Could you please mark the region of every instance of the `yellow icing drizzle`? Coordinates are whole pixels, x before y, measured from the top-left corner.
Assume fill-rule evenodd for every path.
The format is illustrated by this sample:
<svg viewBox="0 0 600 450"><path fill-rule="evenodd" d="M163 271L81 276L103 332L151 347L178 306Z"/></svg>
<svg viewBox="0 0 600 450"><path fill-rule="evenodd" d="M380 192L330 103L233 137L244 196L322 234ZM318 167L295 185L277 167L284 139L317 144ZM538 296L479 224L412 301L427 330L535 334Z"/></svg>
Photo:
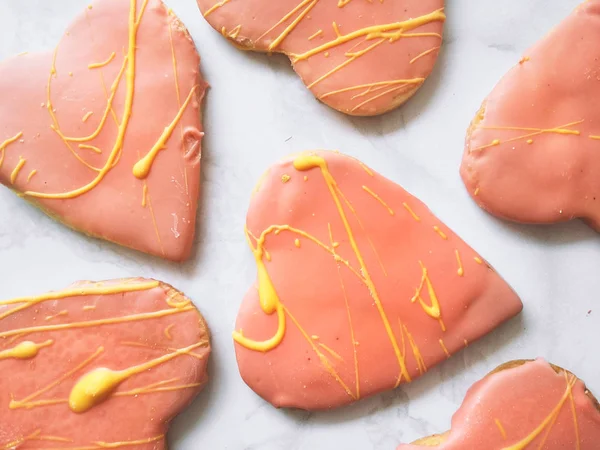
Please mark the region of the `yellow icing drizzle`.
<svg viewBox="0 0 600 450"><path fill-rule="evenodd" d="M14 184L20 172L26 163L26 159L20 157L18 162L14 169L13 170L10 177L11 184Z"/></svg>
<svg viewBox="0 0 600 450"><path fill-rule="evenodd" d="M97 63L93 63L88 65L88 69L94 69L101 68L106 66L112 62L116 56L116 52L112 52L108 58L105 61Z"/></svg>
<svg viewBox="0 0 600 450"><path fill-rule="evenodd" d="M22 360L34 358L38 353L40 349L47 347L53 344L54 340L48 340L42 343L35 343L30 341L26 341L22 342L13 348L8 350L0 351L0 360L11 359L18 359Z"/></svg>
<svg viewBox="0 0 600 450"><path fill-rule="evenodd" d="M441 347L445 354L446 354L447 358L450 358L451 355L448 350L443 340L442 339L438 339L440 340L438 341Z"/></svg>
<svg viewBox="0 0 600 450"><path fill-rule="evenodd" d="M420 284L411 300L414 304L418 299L421 306L427 315L439 321L443 331L445 331L445 327L441 318L441 312L439 302L432 283L429 277L427 269L423 263L419 261L422 271L422 276ZM427 291L432 305L428 305L423 299L421 295L423 288L427 285Z"/></svg>
<svg viewBox="0 0 600 450"><path fill-rule="evenodd" d="M413 211L407 203L403 203L404 208L406 209L413 218L415 221L420 222L421 220L419 216Z"/></svg>
<svg viewBox="0 0 600 450"><path fill-rule="evenodd" d="M164 149L166 144L183 115L187 107L195 94L196 90L199 86L195 85L191 90L176 116L169 126L165 128L159 139L149 153L134 165L133 169L133 173L136 178L142 179L147 177L154 161L159 152Z"/></svg>
<svg viewBox="0 0 600 450"><path fill-rule="evenodd" d="M20 139L24 135L22 134L24 133L20 132L11 138L7 139L1 143L0 144L0 168L2 165L4 160L5 152L6 148L11 144L15 142Z"/></svg>
<svg viewBox="0 0 600 450"><path fill-rule="evenodd" d="M72 389L69 398L69 406L72 411L80 414L87 411L108 399L116 388L126 380L136 375L158 366L203 345L203 343L197 343L187 347L139 365L133 366L127 369L116 371L105 368L97 368L81 377Z"/></svg>
<svg viewBox="0 0 600 450"><path fill-rule="evenodd" d="M27 178L27 182L30 182L33 177L37 174L37 170L33 169L35 170L33 170L29 173Z"/></svg>
<svg viewBox="0 0 600 450"><path fill-rule="evenodd" d="M362 185L362 189L378 201L383 207L387 209L390 215L394 216L394 211L385 203L386 202L380 198L377 194L367 187L368 186Z"/></svg>
<svg viewBox="0 0 600 450"><path fill-rule="evenodd" d="M429 23L436 21L445 21L446 17L442 9L430 13L416 18L388 24L369 26L344 35L339 34L339 30L337 29L337 25L333 24L336 31L337 37L330 41L301 54L293 55L293 62L304 60L310 57L363 36L367 39L383 38L392 40L396 40L406 36L403 32L409 31Z"/></svg>
<svg viewBox="0 0 600 450"><path fill-rule="evenodd" d="M502 424L499 419L496 418L494 421L503 437L504 440L508 439L507 438L507 434Z"/></svg>
<svg viewBox="0 0 600 450"><path fill-rule="evenodd" d="M580 136L581 132L578 130L569 129L584 122L584 120L580 120L551 128L544 129L542 128L518 127L502 126L489 126L481 127L481 129L504 131L522 131L527 132L526 134L502 141L499 139L495 139L489 144L478 147L470 150L471 152L484 150L488 148L497 146L508 143L527 139L529 144L529 140L533 143L532 137L533 137L545 134L555 134L569 136Z"/></svg>
<svg viewBox="0 0 600 450"><path fill-rule="evenodd" d="M464 277L464 270L460 256L458 249L456 249L455 252L455 254L458 266L457 274L462 277L463 275Z"/></svg>
<svg viewBox="0 0 600 450"><path fill-rule="evenodd" d="M553 424L556 420L564 404L571 394L572 388L578 379L572 375L571 380L567 379L567 386L565 392L557 404L546 418L528 435L515 444L504 448L501 450L524 450L548 427L547 431L549 432ZM548 435L548 434L545 435L544 442ZM542 441L541 447L543 447L543 443Z"/></svg>
<svg viewBox="0 0 600 450"><path fill-rule="evenodd" d="M315 168L319 168L325 180L331 195L335 203L349 239L350 244L353 250L361 268L361 272L364 277L364 281L372 295L375 304L380 315L385 329L397 359L401 375L408 381L412 380L407 370L396 339L378 294L377 289L372 280L368 269L365 264L364 259L359 249L339 198L337 184L335 180L329 171L326 160L319 156L306 154L295 159L293 163L294 167L299 171L306 171Z"/></svg>

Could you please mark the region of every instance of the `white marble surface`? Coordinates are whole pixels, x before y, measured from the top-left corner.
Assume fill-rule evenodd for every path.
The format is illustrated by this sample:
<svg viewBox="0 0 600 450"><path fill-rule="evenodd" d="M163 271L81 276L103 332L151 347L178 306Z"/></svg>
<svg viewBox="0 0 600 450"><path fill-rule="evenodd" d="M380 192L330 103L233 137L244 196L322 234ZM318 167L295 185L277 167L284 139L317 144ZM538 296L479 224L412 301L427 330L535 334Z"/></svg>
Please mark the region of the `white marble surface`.
<svg viewBox="0 0 600 450"><path fill-rule="evenodd" d="M203 60L202 69L211 86L205 109L206 137L203 156L203 191L194 259L180 266L82 236L59 225L3 188L0 192L0 299L61 288L77 279L102 279L140 275L158 278L177 286L191 296L210 322L214 349L210 370L213 379L192 407L175 422L170 435L171 449L319 450L324 449L393 450L397 443L447 429L452 414L459 405L467 388L492 368L509 359L543 356L578 373L595 392L600 392L600 357L597 350L600 332L600 236L579 222L549 227L510 225L486 215L469 199L458 174L465 130L483 98L505 71L518 61L522 52L576 6L579 0L450 0L445 42L436 70L414 99L397 111L376 119L347 118L316 102L292 71L286 58L240 53L204 22L193 0L170 0L170 4L192 33ZM242 232L249 193L261 172L270 164L287 153L312 148L338 149L357 157L425 201L441 219L484 255L520 294L526 306L523 315L465 350L412 384L341 410L315 414L275 410L245 386L238 374L230 335L240 300L256 272ZM82 0L0 0L0 58L24 51L52 48L70 19L87 3Z"/></svg>

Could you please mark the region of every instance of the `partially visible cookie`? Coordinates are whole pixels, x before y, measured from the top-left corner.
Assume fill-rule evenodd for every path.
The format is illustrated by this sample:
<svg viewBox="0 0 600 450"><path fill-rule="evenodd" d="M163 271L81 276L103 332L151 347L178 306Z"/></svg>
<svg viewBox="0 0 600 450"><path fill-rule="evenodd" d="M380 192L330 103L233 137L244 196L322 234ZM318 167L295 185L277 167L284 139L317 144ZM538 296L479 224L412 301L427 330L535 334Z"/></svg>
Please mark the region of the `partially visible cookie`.
<svg viewBox="0 0 600 450"><path fill-rule="evenodd" d="M55 49L45 53L20 55L0 62L0 182L54 218L81 232L164 258L179 261L189 258L194 239L197 205L199 195L202 128L200 106L207 86L199 73L199 57L191 38L180 21L160 0L94 0L68 28Z"/></svg>
<svg viewBox="0 0 600 450"><path fill-rule="evenodd" d="M170 286L154 280L127 279L101 282L80 282L60 291L37 296L0 301L0 448L75 448L79 449L129 447L152 450L165 448L168 423L191 402L207 381L206 366L210 351L209 334L206 322L188 298Z"/></svg>
<svg viewBox="0 0 600 450"><path fill-rule="evenodd" d="M247 50L284 54L289 57L295 70L316 98L335 109L350 115L370 116L384 113L401 105L418 90L432 71L441 45L444 20L444 0L395 0L391 1L333 0L324 1L314 0L197 0L204 17L219 32L238 47Z"/></svg>
<svg viewBox="0 0 600 450"><path fill-rule="evenodd" d="M513 361L499 367L470 388L463 403L452 419L452 429L446 433L421 439L412 444L400 445L397 450L417 450L426 447L434 447L440 450L484 449L489 450L522 450L526 449L557 450L568 448L583 450L596 450L600 441L600 405L582 381L566 370L540 359L533 361Z"/></svg>
<svg viewBox="0 0 600 450"><path fill-rule="evenodd" d="M600 0L588 0L582 4L548 35L527 51L517 66L505 75L483 103L468 131L460 174L470 194L477 204L493 215L514 221L528 223L548 223L563 222L575 218L583 218L595 229L600 231L600 110L595 99L600 98Z"/></svg>
<svg viewBox="0 0 600 450"><path fill-rule="evenodd" d="M336 152L314 151L291 156L272 166L261 179L252 198L246 221L246 233L257 268L257 281L247 292L239 311L234 335L238 365L244 381L258 394L277 407L293 407L311 410L335 408L414 380L521 311L521 301L505 281L470 247L431 213L427 207L397 184L385 178L357 160Z"/></svg>

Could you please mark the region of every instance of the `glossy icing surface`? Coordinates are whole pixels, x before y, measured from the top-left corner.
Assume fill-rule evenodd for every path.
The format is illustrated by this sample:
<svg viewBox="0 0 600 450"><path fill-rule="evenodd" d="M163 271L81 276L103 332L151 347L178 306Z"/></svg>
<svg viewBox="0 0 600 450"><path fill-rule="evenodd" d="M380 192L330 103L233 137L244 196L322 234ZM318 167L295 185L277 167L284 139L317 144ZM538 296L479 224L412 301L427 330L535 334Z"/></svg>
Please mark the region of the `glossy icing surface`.
<svg viewBox="0 0 600 450"><path fill-rule="evenodd" d="M546 37L525 53L519 64L504 77L485 101L469 130L461 171L462 178L474 200L492 214L515 221L533 223L562 222L578 217L584 218L593 228L600 231L600 112L593 99L600 96L600 0L589 0L581 5Z"/></svg>
<svg viewBox="0 0 600 450"><path fill-rule="evenodd" d="M495 372L485 377L470 388L463 403L452 419L452 429L434 447L439 450L452 450L476 448L492 450L523 450L527 449L554 450L564 449L593 450L597 448L600 441L600 407L586 390L584 383L575 376L563 370L557 370L543 360L539 359ZM423 450L423 445L399 445L398 450Z"/></svg>
<svg viewBox="0 0 600 450"><path fill-rule="evenodd" d="M199 73L199 58L191 39L177 18L158 0L96 0L70 26L54 51L42 54L23 54L0 63L0 122L0 182L67 225L88 234L179 262L188 257L193 243L199 187L202 128L200 117L200 105L206 86Z"/></svg>
<svg viewBox="0 0 600 450"><path fill-rule="evenodd" d="M102 282L79 282L64 290L39 296L0 301L0 445L0 449L23 448L86 449L123 447L152 450L165 448L165 437L169 421L189 404L207 381L206 366L210 351L209 334L205 321L190 301L172 287L153 280L128 279Z"/></svg>
<svg viewBox="0 0 600 450"><path fill-rule="evenodd" d="M253 195L247 218L247 236L258 267L258 282L250 288L241 305L234 334L238 364L243 379L256 392L277 407L295 407L312 410L337 407L415 379L435 364L447 358L519 312L523 305L510 287L467 245L433 215L426 206L394 183L382 177L358 161L335 152L308 152L291 157L271 167L262 178Z"/></svg>
<svg viewBox="0 0 600 450"><path fill-rule="evenodd" d="M286 54L292 62L294 69L317 98L337 110L352 115L374 115L383 113L404 103L423 83L432 70L440 48L445 17L443 0L342 0L336 1L314 0L284 0L275 2L267 0L198 0L201 11L212 26L242 49Z"/></svg>

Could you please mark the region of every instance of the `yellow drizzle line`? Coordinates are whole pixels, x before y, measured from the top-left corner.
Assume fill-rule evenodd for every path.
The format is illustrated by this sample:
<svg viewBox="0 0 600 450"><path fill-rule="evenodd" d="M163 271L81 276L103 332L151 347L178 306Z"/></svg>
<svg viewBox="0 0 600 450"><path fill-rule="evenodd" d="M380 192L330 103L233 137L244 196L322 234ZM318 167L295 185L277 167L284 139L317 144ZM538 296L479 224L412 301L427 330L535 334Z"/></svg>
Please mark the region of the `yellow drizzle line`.
<svg viewBox="0 0 600 450"><path fill-rule="evenodd" d="M374 176L374 174L372 170L367 166L364 163L357 161L359 164L368 175L373 176Z"/></svg>
<svg viewBox="0 0 600 450"><path fill-rule="evenodd" d="M181 119L194 94L199 86L195 85L191 89L186 99L173 120L169 126L165 128L161 136L146 156L145 156L134 165L133 170L133 175L139 179L143 179L147 177L154 161L159 152L164 149L167 141L168 141L177 125Z"/></svg>
<svg viewBox="0 0 600 450"><path fill-rule="evenodd" d="M48 340L44 342L37 344L30 341L26 341L22 342L13 348L8 350L0 351L0 360L11 359L17 359L22 360L31 359L35 357L38 353L40 349L53 345L54 340Z"/></svg>
<svg viewBox="0 0 600 450"><path fill-rule="evenodd" d="M446 240L448 239L447 235L436 225L434 226L433 227L434 231L443 239Z"/></svg>
<svg viewBox="0 0 600 450"><path fill-rule="evenodd" d="M357 399L348 387L341 378L337 372L331 364L325 355L319 350L310 337L301 326L299 323L286 307L282 305L282 307L303 336L312 348L319 358L320 361L333 378L343 387L346 392L352 399L357 400Z"/></svg>
<svg viewBox="0 0 600 450"><path fill-rule="evenodd" d="M458 249L456 249L455 252L455 254L458 266L457 274L462 277L464 274L464 270L460 256Z"/></svg>
<svg viewBox="0 0 600 450"><path fill-rule="evenodd" d="M502 435L504 440L508 439L507 438L507 434L502 424L499 419L496 418L495 420L495 424L496 424L499 430Z"/></svg>
<svg viewBox="0 0 600 450"><path fill-rule="evenodd" d="M171 24L169 26L169 34L171 51L173 72L174 76L175 84L175 88L178 107L181 108L181 96L179 84L178 67L177 60L173 38L173 33ZM184 162L183 166L183 170L186 189L186 194L189 194L189 188L187 171L187 167ZM182 142L184 137L183 123L180 122L180 131Z"/></svg>
<svg viewBox="0 0 600 450"><path fill-rule="evenodd" d="M406 209L417 222L420 222L421 220L419 216L413 211L407 203L403 203L404 208Z"/></svg>
<svg viewBox="0 0 600 450"><path fill-rule="evenodd" d="M145 189L142 207L143 205L145 208L144 201L144 197L148 205L153 225L157 239L162 255L166 255L165 254L164 248L158 227L150 195L148 191L148 187L145 179L144 181L144 185Z"/></svg>
<svg viewBox="0 0 600 450"><path fill-rule="evenodd" d="M223 6L231 0L222 0L222 1L217 3L206 11L204 14L204 17L207 17L213 12L219 8Z"/></svg>
<svg viewBox="0 0 600 450"><path fill-rule="evenodd" d="M414 356L417 363L417 367L421 376L425 372L427 372L427 368L419 348L414 340L412 335L409 331L405 324L403 325L408 341ZM410 382L410 379L406 380Z"/></svg>
<svg viewBox="0 0 600 450"><path fill-rule="evenodd" d="M164 347L156 345L150 345L139 342L131 341L121 342L121 345L144 348L157 351L157 350L171 352L178 350L176 348L168 347ZM193 352L188 352L187 355L191 356L199 360L202 360L206 358L206 354L201 355ZM203 344L207 344L208 342L204 340Z"/></svg>
<svg viewBox="0 0 600 450"><path fill-rule="evenodd" d="M542 422L539 426L534 429L530 434L517 443L502 449L503 450L524 450L530 444L543 432L547 426L549 431L552 425L556 420L564 404L571 394L571 390L577 380L577 378L573 376L571 380L567 380L567 387L565 392L557 404L546 418Z"/></svg>
<svg viewBox="0 0 600 450"><path fill-rule="evenodd" d="M312 40L319 36L323 34L323 30L321 29L319 29L319 30L309 37L308 40Z"/></svg>
<svg viewBox="0 0 600 450"><path fill-rule="evenodd" d="M409 84L413 84L417 85L423 83L425 79L423 78L415 78L411 79L403 79L384 81L377 82L358 85L341 89L335 90L324 94L319 97L321 99L325 98L329 96L359 89L367 89L361 93L354 96L353 99L360 96L363 96L369 93L383 88L400 84L404 87Z"/></svg>
<svg viewBox="0 0 600 450"><path fill-rule="evenodd" d="M298 6L301 7L309 1L311 2L308 5L298 16L268 47L269 51L272 51L277 48L282 41L289 35L304 18L317 3L320 0L305 0Z"/></svg>
<svg viewBox="0 0 600 450"><path fill-rule="evenodd" d="M476 262L477 263L481 265L482 263L483 265L483 261L480 257L476 256L475 255L474 259Z"/></svg>
<svg viewBox="0 0 600 450"><path fill-rule="evenodd" d="M373 298L388 336L399 365L400 372L408 381L412 380L406 368L404 359L401 355L397 340L395 336L378 294L376 286L374 284L359 248L339 198L337 183L329 171L326 160L320 156L307 154L301 156L294 160L293 164L297 171L306 171L315 168L319 168L325 180L331 195L335 203L342 221L346 230L350 243L360 265L364 280Z"/></svg>
<svg viewBox="0 0 600 450"><path fill-rule="evenodd" d="M578 422L576 409L573 394L571 390L569 390L569 397L572 415L573 417L575 437L576 439L576 450L580 450L580 439ZM568 376L566 372L564 372L565 380L568 384Z"/></svg>
<svg viewBox="0 0 600 450"><path fill-rule="evenodd" d="M294 242L295 246L298 248L300 248L301 244L299 239L296 238Z"/></svg>
<svg viewBox="0 0 600 450"><path fill-rule="evenodd" d="M154 311L156 312L143 313L113 318L101 319L90 321L77 322L62 324L24 328L20 329L11 330L0 333L0 338L11 336L21 333L30 333L47 332L59 330L67 330L97 327L95 326L109 325L154 319L192 310L195 308L190 306L184 308L164 310Z"/></svg>
<svg viewBox="0 0 600 450"><path fill-rule="evenodd" d="M600 136L592 135L590 135L589 138L593 140L600 140Z"/></svg>
<svg viewBox="0 0 600 450"><path fill-rule="evenodd" d="M573 122L554 128L547 129L519 127L497 127L493 126L481 127L482 129L508 131L529 131L530 133L503 141L496 139L489 144L481 146L471 150L472 151L478 151L499 145L503 143L507 143L524 139L544 134L551 134L549 133L564 135L574 135L578 136L582 133L577 130L571 130L567 128L570 127L581 124L584 120Z"/></svg>
<svg viewBox="0 0 600 450"><path fill-rule="evenodd" d="M88 111L82 118L82 122L86 123L89 118L93 115L93 111Z"/></svg>
<svg viewBox="0 0 600 450"><path fill-rule="evenodd" d="M312 2L316 3L319 0L302 0L298 5L285 15L274 25L261 35L257 40L258 41L265 37L265 36L292 17L292 16L304 6ZM285 33L286 37L291 30L287 32L285 31L280 35L278 39ZM269 48L270 52L272 50L271 45ZM293 29L297 24L297 23L291 28ZM313 7L309 5L309 9Z"/></svg>
<svg viewBox="0 0 600 450"><path fill-rule="evenodd" d="M97 147L92 145L80 144L77 146L81 149L85 149L93 151L94 153L101 154L102 152L102 150Z"/></svg>
<svg viewBox="0 0 600 450"><path fill-rule="evenodd" d="M374 101L386 95L403 89L407 87L407 84L402 84L402 85L386 90L356 105L352 110L353 112L358 109L373 101Z"/></svg>
<svg viewBox="0 0 600 450"><path fill-rule="evenodd" d="M23 134L24 133L20 132L14 136L0 143L0 167L1 167L4 160L5 152L6 147L20 139L23 135Z"/></svg>
<svg viewBox="0 0 600 450"><path fill-rule="evenodd" d="M0 301L0 306L23 303L23 304L13 309L0 314L0 320L1 320L17 312L28 308L32 306L46 301L55 300L61 300L69 297L99 295L106 295L120 293L142 291L151 289L159 286L159 282L155 281L128 285L122 284L111 286L104 286L84 287L65 290L58 292L53 292L35 297L25 297L8 300Z"/></svg>
<svg viewBox="0 0 600 450"><path fill-rule="evenodd" d="M346 308L348 320L350 331L350 337L352 342L354 365L355 376L356 398L360 400L360 383L358 363L358 357L357 346L353 324L352 317L346 290L341 274L340 266L337 265L338 278L341 286L344 297L344 303ZM336 255L334 244L332 231L330 223L328 223L328 227L330 242L334 250L333 250Z"/></svg>
<svg viewBox="0 0 600 450"><path fill-rule="evenodd" d="M82 164L92 170L98 171L100 170L91 165L81 158L75 151L66 137L62 134L52 101L51 94L51 86L53 78L55 78L57 73L56 66L56 62L58 50L57 46L53 53L51 68L49 74L46 89L47 102L46 103L46 108L53 122L49 127L57 134L74 157Z"/></svg>
<svg viewBox="0 0 600 450"><path fill-rule="evenodd" d="M64 310L54 315L50 315L45 317L45 321L49 321L62 316L68 315L68 311L66 310Z"/></svg>
<svg viewBox="0 0 600 450"><path fill-rule="evenodd" d="M94 441L91 446L68 447L52 448L45 448L45 450L96 450L106 448L118 448L132 446L137 446L147 444L158 441L164 439L165 435L160 435L149 438L130 441L114 442Z"/></svg>
<svg viewBox="0 0 600 450"><path fill-rule="evenodd" d="M128 52L125 61L127 65L126 79L127 87L123 117L118 129L118 133L112 150L104 166L90 183L75 190L69 192L49 194L40 192L28 191L24 192L24 195L37 198L52 199L69 199L78 197L88 192L100 183L111 169L115 160L120 153L129 122L132 113L135 81L137 35L138 27L136 23L136 0L130 0L129 29L129 37ZM149 0L143 0L143 9ZM48 87L48 92L50 88L50 81Z"/></svg>
<svg viewBox="0 0 600 450"><path fill-rule="evenodd" d="M11 450L15 449L19 447L24 443L31 440L35 440L35 438L39 436L41 432L40 428L29 435L18 439L13 441L6 444L0 444L1 445L0 449L5 450Z"/></svg>
<svg viewBox="0 0 600 450"><path fill-rule="evenodd" d="M165 336L168 340L172 340L172 336L170 333L171 329L175 326L175 324L171 324L165 328L164 332Z"/></svg>
<svg viewBox="0 0 600 450"><path fill-rule="evenodd" d="M325 350L335 358L341 361L343 361L343 358L337 353L332 349L326 345L322 343L318 343L319 344L317 345Z"/></svg>
<svg viewBox="0 0 600 450"><path fill-rule="evenodd" d="M146 208L147 204L148 186L146 185L148 184L144 183L142 191L142 207Z"/></svg>
<svg viewBox="0 0 600 450"><path fill-rule="evenodd" d="M418 261L422 269L422 276L420 284L411 300L414 304L418 299L421 306L427 315L439 321L443 331L445 331L445 327L441 318L441 311L439 302L426 268L422 261ZM421 295L422 290L426 284L427 286L428 294L432 305L428 305L423 299Z"/></svg>
<svg viewBox="0 0 600 450"><path fill-rule="evenodd" d="M21 157L20 156L19 161L14 169L11 174L10 178L11 184L14 184L21 170L25 164L27 160Z"/></svg>
<svg viewBox="0 0 600 450"><path fill-rule="evenodd" d="M379 196L366 186L364 185L361 187L374 198L383 206L387 209L391 216L394 216L394 212Z"/></svg>
<svg viewBox="0 0 600 450"><path fill-rule="evenodd" d="M113 61L116 56L115 52L112 52L111 54L105 61L97 63L93 63L88 65L88 69L94 69L101 68L108 65L109 64Z"/></svg>
<svg viewBox="0 0 600 450"><path fill-rule="evenodd" d="M345 56L349 58L345 61L332 69L328 72L323 75L307 86L310 89L319 83L327 78L345 67L350 64L357 59L377 47L385 41L383 38L363 50L351 53L346 53ZM296 60L293 61L296 62Z"/></svg>
<svg viewBox="0 0 600 450"><path fill-rule="evenodd" d="M29 173L27 178L27 182L30 182L34 175L35 176L37 174L37 170L33 169L35 170L33 170Z"/></svg>
<svg viewBox="0 0 600 450"><path fill-rule="evenodd" d="M367 39L384 38L392 40L396 40L402 37L409 36L404 34L404 31L409 31L435 21L445 21L446 17L442 8L431 13L415 18L404 21L381 25L376 25L368 27L343 35L338 34L337 38L319 46L314 48L302 54L294 55L294 62L307 59L312 56L343 44L363 36Z"/></svg>
<svg viewBox="0 0 600 450"><path fill-rule="evenodd" d="M451 355L444 343L442 339L439 339L439 343L441 347L445 354L446 354L447 358L450 358Z"/></svg>
<svg viewBox="0 0 600 450"><path fill-rule="evenodd" d="M421 58L441 48L439 47L441 46L436 46L423 52L412 59L409 63L412 64Z"/></svg>
<svg viewBox="0 0 600 450"><path fill-rule="evenodd" d="M336 190L338 194L342 199L353 214L357 221L361 229L364 233L366 237L370 247L376 257L384 275L387 277L387 272L384 265L382 260L376 248L361 221L356 211L350 202L336 185ZM339 246L339 243L333 242L331 246L335 248ZM364 284L364 280L360 279L362 280Z"/></svg>
<svg viewBox="0 0 600 450"><path fill-rule="evenodd" d="M167 362L179 356L184 355L205 343L200 342L178 350L141 364L122 370L117 371L104 368L99 368L95 369L81 377L72 389L69 398L69 406L72 411L76 413L83 413L87 411L108 399L116 388L122 383L130 378Z"/></svg>
<svg viewBox="0 0 600 450"><path fill-rule="evenodd" d="M31 408L30 402L41 395L51 390L80 370L91 363L95 359L104 351L104 347L99 347L91 356L56 380L45 387L33 393L22 400L16 400L12 399L9 405L9 409L18 409L25 408L27 409ZM48 404L53 404L51 400L44 402Z"/></svg>

